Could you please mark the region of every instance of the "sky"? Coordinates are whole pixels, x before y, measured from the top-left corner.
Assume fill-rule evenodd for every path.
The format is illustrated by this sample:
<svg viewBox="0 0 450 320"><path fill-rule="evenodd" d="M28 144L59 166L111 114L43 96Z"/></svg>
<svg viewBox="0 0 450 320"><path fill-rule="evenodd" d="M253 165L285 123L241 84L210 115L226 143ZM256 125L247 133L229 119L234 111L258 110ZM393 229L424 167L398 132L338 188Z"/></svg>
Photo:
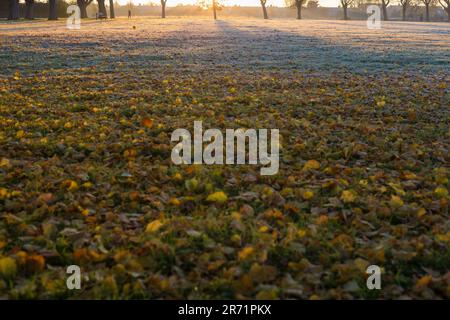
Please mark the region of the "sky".
<svg viewBox="0 0 450 320"><path fill-rule="evenodd" d="M234 5L249 6L260 6L259 0L222 0L223 4L230 6ZM168 0L167 5L170 6L174 6L178 4L195 4L199 1L195 0ZM319 0L320 7L321 6L337 7L339 0ZM268 0L268 5L285 6L285 0ZM144 4L149 2L160 3L160 0L131 0L135 5L140 3ZM119 3L123 4L127 4L130 0L118 0Z"/></svg>

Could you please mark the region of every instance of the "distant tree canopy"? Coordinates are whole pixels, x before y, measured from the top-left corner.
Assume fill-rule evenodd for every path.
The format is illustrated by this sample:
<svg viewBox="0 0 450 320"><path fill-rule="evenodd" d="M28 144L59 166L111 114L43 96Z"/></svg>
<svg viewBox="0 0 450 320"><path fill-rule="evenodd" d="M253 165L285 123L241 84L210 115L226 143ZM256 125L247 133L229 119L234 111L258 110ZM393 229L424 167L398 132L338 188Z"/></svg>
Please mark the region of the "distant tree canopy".
<svg viewBox="0 0 450 320"><path fill-rule="evenodd" d="M450 0L439 0L439 3L442 7L446 13L447 15L448 22L450 22Z"/></svg>
<svg viewBox="0 0 450 320"><path fill-rule="evenodd" d="M123 8L135 7L131 4L120 6L116 0L0 0L0 18L14 20L21 18L29 19L38 18L46 18L53 19L67 17L67 7L75 3L80 8L81 18L87 18L87 7L90 5L94 6L96 11L103 16L112 18L116 17L114 7L119 7L119 14L123 15ZM410 20L423 20L427 21L436 20L441 20L445 17L450 23L450 0L339 0L339 7L343 8L343 19L350 19L355 14L355 10L350 11L349 8L357 8L365 12L366 5L375 4L380 6L383 20L388 20L388 10L388 6L399 6L400 9L393 9L389 10L389 14L394 16L391 18L397 21L400 17L403 21ZM302 19L302 9L307 8L309 12L319 7L319 0L284 0L286 7L296 9L297 19ZM217 19L217 12L223 8L222 0L197 0L197 6L191 6L201 11L201 8L207 8L211 10L215 19ZM166 18L166 12L167 0L159 0L161 8L161 17ZM267 19L268 15L266 8L267 0L259 0L263 11L263 17ZM362 19L362 13L356 13L356 19ZM151 5L157 6L157 4L151 2ZM109 12L107 12L107 5L109 5ZM174 6L176 2L171 4Z"/></svg>
<svg viewBox="0 0 450 320"><path fill-rule="evenodd" d="M207 9L209 9L211 8L213 12L213 16L216 21L217 18L217 11L222 10L220 9L224 6L223 5L221 2L221 0L198 0L197 3L200 7Z"/></svg>
<svg viewBox="0 0 450 320"><path fill-rule="evenodd" d="M24 3L21 3L22 0L3 0L0 3L0 18L7 18L10 20L16 20L22 17L28 19L48 17L49 20L55 20L59 17L67 17L67 9L69 5L76 4L80 9L81 18L87 18L87 7L95 0L23 0ZM105 0L96 0L98 7L98 11L103 17L107 17ZM114 4L114 0L107 0L109 3L109 12L110 18L115 18Z"/></svg>
<svg viewBox="0 0 450 320"><path fill-rule="evenodd" d="M28 19L35 18L49 18L49 5L48 1L27 0L23 3L16 0L16 3L18 3L18 16L13 18L23 17ZM2 0L0 3L0 18L10 18L10 5L15 0ZM56 0L56 17L67 17L66 11L69 3L63 0Z"/></svg>
<svg viewBox="0 0 450 320"><path fill-rule="evenodd" d="M319 1L317 0L309 0L307 3L307 8L312 8L310 9L317 8L319 7Z"/></svg>

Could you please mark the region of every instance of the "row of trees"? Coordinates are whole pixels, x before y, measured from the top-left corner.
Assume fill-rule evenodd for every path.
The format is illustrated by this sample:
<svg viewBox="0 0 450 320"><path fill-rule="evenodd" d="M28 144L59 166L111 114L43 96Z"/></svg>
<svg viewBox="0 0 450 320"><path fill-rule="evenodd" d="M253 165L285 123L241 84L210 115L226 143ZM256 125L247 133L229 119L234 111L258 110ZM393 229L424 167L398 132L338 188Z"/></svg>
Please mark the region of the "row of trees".
<svg viewBox="0 0 450 320"><path fill-rule="evenodd" d="M19 0L8 0L9 2L8 20L19 20ZM57 0L48 0L48 20L57 20L58 17L57 12ZM34 12L35 0L25 0L25 19L34 19ZM87 6L91 4L95 0L76 0L77 5L80 9L81 18L87 18ZM106 8L105 4L105 0L97 0L99 13L104 16L107 16ZM111 18L115 18L114 8L114 4L113 0L109 0L110 16ZM163 1L168 1L166 0L160 0Z"/></svg>
<svg viewBox="0 0 450 320"><path fill-rule="evenodd" d="M406 22L406 16L408 8L414 5L424 4L425 10L425 21L430 22L430 9L432 6L436 6L440 4L446 13L449 23L450 21L450 0L398 0L398 4L402 6L402 20ZM389 20L387 8L391 4L391 0L378 0L378 3L369 1L367 4L378 4L381 8L382 16L382 20L387 21ZM344 20L348 20L348 8L363 4L355 0L340 0L341 5L343 9L344 16ZM294 0L299 1L301 0Z"/></svg>
<svg viewBox="0 0 450 320"><path fill-rule="evenodd" d="M19 20L19 0L8 0L9 2L8 20ZM25 19L34 19L34 12L35 0L25 0ZM57 0L48 0L49 7L49 11L48 16L49 20L57 20Z"/></svg>
<svg viewBox="0 0 450 320"><path fill-rule="evenodd" d="M425 20L430 22L430 7L440 4L446 13L450 23L450 0L397 0L402 8L402 18L405 22L408 8L417 3L422 3L425 7ZM343 10L343 16L344 20L349 20L348 9L362 4L362 2L357 0L340 0L341 6ZM19 20L19 0L9 0L9 11L8 20ZM297 19L302 19L302 9L306 4L307 0L285 0L288 7L296 7L297 11ZM220 7L218 0L201 0L199 3L205 7L211 7L213 12L214 19L217 19L217 11ZM379 3L374 3L369 0L369 4L376 4L380 5L382 13L382 19L385 21L389 20L387 8L392 0L377 0ZM34 19L34 9L35 0L25 0L25 19ZM95 0L75 0L80 10L81 18L87 18L87 7ZM48 20L57 20L57 0L48 0L49 7ZM96 0L98 7L99 16L107 17L107 13L105 0ZM264 20L269 18L266 6L268 0L260 0ZM168 0L161 0L161 17L166 18L166 5ZM110 18L115 18L114 5L114 0L109 0ZM318 6L318 0L310 0L308 6Z"/></svg>

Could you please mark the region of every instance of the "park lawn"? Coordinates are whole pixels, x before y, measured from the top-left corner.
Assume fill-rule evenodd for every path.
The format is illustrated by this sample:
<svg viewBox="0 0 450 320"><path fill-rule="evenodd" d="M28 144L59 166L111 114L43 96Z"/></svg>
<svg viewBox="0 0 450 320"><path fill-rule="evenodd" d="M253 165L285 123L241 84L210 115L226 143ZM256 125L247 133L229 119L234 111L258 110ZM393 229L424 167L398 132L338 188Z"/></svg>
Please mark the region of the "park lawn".
<svg viewBox="0 0 450 320"><path fill-rule="evenodd" d="M448 204L449 172L449 27L445 24L412 24L390 23L381 31L366 30L364 22L272 20L266 21L237 19L222 21L142 18L133 20L87 21L81 30L66 30L63 22L3 23L0 51L0 179L0 298L227 298L291 298L314 299L339 298L449 298L450 265ZM258 165L173 165L171 133L181 127L192 132L194 120L202 120L204 129L278 128L281 136L280 169L277 175L261 177ZM374 264L382 267L382 290L366 290L366 267ZM82 290L66 289L66 267L79 264L83 273Z"/></svg>

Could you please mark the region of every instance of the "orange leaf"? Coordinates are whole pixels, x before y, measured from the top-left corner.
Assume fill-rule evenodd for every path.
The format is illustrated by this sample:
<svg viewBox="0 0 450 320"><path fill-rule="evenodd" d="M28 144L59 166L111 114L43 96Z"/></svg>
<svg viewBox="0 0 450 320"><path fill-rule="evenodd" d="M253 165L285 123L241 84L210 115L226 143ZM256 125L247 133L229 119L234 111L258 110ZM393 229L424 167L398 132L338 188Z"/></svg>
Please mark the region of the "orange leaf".
<svg viewBox="0 0 450 320"><path fill-rule="evenodd" d="M149 118L144 118L146 119L143 119L142 123L145 127L150 128L152 128L153 124L153 120Z"/></svg>

